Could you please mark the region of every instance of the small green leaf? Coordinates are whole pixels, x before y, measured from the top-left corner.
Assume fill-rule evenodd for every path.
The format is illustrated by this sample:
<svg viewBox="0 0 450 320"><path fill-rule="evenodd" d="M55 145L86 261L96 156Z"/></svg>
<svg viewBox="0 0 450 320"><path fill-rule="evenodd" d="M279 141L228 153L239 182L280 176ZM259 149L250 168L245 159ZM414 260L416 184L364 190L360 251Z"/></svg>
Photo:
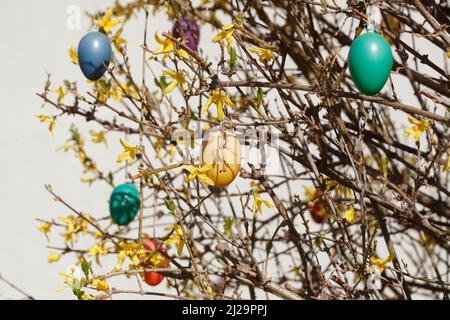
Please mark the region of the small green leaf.
<svg viewBox="0 0 450 320"><path fill-rule="evenodd" d="M99 82L101 89L105 94L109 93L109 92L111 88L111 83L110 81L106 81L102 79L100 80L99 81Z"/></svg>
<svg viewBox="0 0 450 320"><path fill-rule="evenodd" d="M46 82L45 86L45 90L46 92L50 89L51 83L49 78Z"/></svg>
<svg viewBox="0 0 450 320"><path fill-rule="evenodd" d="M168 199L165 200L165 205L167 209L168 209L171 214L173 214L175 210L175 205L173 201L174 200Z"/></svg>
<svg viewBox="0 0 450 320"><path fill-rule="evenodd" d="M148 171L144 171L143 180L144 178L145 183L147 183L148 185L151 175Z"/></svg>
<svg viewBox="0 0 450 320"><path fill-rule="evenodd" d="M164 89L168 86L167 79L163 76L162 75L158 81L155 77L155 84L160 88L162 89L160 90L166 90Z"/></svg>
<svg viewBox="0 0 450 320"><path fill-rule="evenodd" d="M108 174L108 175L107 179L109 183L113 184L114 177L112 172L110 171Z"/></svg>
<svg viewBox="0 0 450 320"><path fill-rule="evenodd" d="M83 300L84 291L83 291L80 289L78 289L74 288L73 291L74 295L79 299L77 300Z"/></svg>
<svg viewBox="0 0 450 320"><path fill-rule="evenodd" d="M232 70L236 68L237 59L236 50L233 48L232 47L230 54L230 62L229 60L230 69Z"/></svg>
<svg viewBox="0 0 450 320"><path fill-rule="evenodd" d="M83 279L74 279L74 283L72 285L72 289L76 291L81 290L83 287Z"/></svg>
<svg viewBox="0 0 450 320"><path fill-rule="evenodd" d="M232 217L228 217L225 219L224 228L224 233L226 236L230 236L232 233L232 229L234 222L234 218Z"/></svg>
<svg viewBox="0 0 450 320"><path fill-rule="evenodd" d="M262 103L264 98L264 93L262 89L263 88L258 88L256 98L257 107L258 105L259 107Z"/></svg>
<svg viewBox="0 0 450 320"><path fill-rule="evenodd" d="M64 80L64 84L67 90L70 90L71 88L71 84L68 80Z"/></svg>
<svg viewBox="0 0 450 320"><path fill-rule="evenodd" d="M81 265L82 270L87 280L88 278L89 280L89 275L90 271L92 274L92 262L89 262L87 261L83 258Z"/></svg>
<svg viewBox="0 0 450 320"><path fill-rule="evenodd" d="M383 174L384 177L387 177L388 167L388 158L385 156L383 156L381 160L381 167Z"/></svg>

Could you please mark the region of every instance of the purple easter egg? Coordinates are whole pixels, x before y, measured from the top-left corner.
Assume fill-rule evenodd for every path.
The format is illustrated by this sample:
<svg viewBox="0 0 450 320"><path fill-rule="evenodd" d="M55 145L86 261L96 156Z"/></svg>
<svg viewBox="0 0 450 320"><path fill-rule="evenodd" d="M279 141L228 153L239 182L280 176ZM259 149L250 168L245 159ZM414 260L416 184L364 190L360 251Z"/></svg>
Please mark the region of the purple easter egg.
<svg viewBox="0 0 450 320"><path fill-rule="evenodd" d="M188 47L193 51L197 51L198 46L200 38L200 29L198 25L195 21L190 19L186 17L177 18L173 27L172 32L173 37L177 38L181 38Z"/></svg>

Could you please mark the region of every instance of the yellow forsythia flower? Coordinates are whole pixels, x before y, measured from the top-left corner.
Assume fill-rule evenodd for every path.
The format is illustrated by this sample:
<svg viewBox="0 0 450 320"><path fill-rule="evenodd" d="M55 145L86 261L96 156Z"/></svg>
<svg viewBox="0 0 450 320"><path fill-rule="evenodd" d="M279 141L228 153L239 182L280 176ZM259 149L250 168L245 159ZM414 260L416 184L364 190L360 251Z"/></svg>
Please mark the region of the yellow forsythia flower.
<svg viewBox="0 0 450 320"><path fill-rule="evenodd" d="M172 227L175 232L175 235L172 237L166 240L164 243L177 243L177 253L179 257L182 253L185 242L184 239L184 235L181 226L178 224L176 224L172 226Z"/></svg>
<svg viewBox="0 0 450 320"><path fill-rule="evenodd" d="M89 249L88 254L88 255L93 256L97 256L101 254L102 255L106 255L108 254L108 250L105 249L103 243L99 244L95 244Z"/></svg>
<svg viewBox="0 0 450 320"><path fill-rule="evenodd" d="M40 232L44 233L45 237L46 237L47 241L50 241L48 234L51 230L52 224L48 223L42 223L37 226L37 228Z"/></svg>
<svg viewBox="0 0 450 320"><path fill-rule="evenodd" d="M70 47L68 52L71 59L72 63L78 65L79 63L77 54L76 50L74 46L72 46Z"/></svg>
<svg viewBox="0 0 450 320"><path fill-rule="evenodd" d="M117 20L111 20L112 14L113 14L113 10L111 9L112 8L108 9L103 18L104 19L95 19L94 22L98 27L103 28L104 31L107 32L111 31L111 29L121 21Z"/></svg>
<svg viewBox="0 0 450 320"><path fill-rule="evenodd" d="M345 218L347 221L347 222L351 224L354 220L355 218L355 211L353 206L350 206L345 213Z"/></svg>
<svg viewBox="0 0 450 320"><path fill-rule="evenodd" d="M139 150L139 147L135 146L134 147L126 143L121 139L120 138L120 142L123 147L126 150L121 154L119 155L116 161L119 163L124 161L128 159L130 159L130 163L133 164L135 158Z"/></svg>
<svg viewBox="0 0 450 320"><path fill-rule="evenodd" d="M224 26L221 28L222 31L214 37L212 41L215 42L225 39L227 43L227 46L228 52L231 52L233 41L233 34L235 30L235 25L233 24L229 24Z"/></svg>
<svg viewBox="0 0 450 320"><path fill-rule="evenodd" d="M316 200L318 194L315 188L309 187L305 189L305 195L308 201L312 202L312 201Z"/></svg>
<svg viewBox="0 0 450 320"><path fill-rule="evenodd" d="M236 108L234 104L230 99L230 98L222 93L221 90L215 90L209 98L206 103L202 110L202 114L206 113L213 102L217 105L217 116L218 120L222 120L223 118L223 108L224 104L229 106L233 108L234 109Z"/></svg>
<svg viewBox="0 0 450 320"><path fill-rule="evenodd" d="M156 41L161 45L156 49L154 57L159 54L164 54L163 57L163 62L169 57L170 53L174 52L178 55L186 59L190 59L190 57L188 53L184 50L179 48L176 52L175 49L175 44L171 39L167 38L163 39L156 33L155 32L155 37Z"/></svg>
<svg viewBox="0 0 450 320"><path fill-rule="evenodd" d="M86 221L81 217L75 217L71 215L70 215L66 217L58 217L58 221L62 222L62 223L66 224L66 231L60 234L64 237L66 243L77 241L77 235L80 233L86 233L88 230L88 225ZM85 219L89 217L85 214L84 213Z"/></svg>
<svg viewBox="0 0 450 320"><path fill-rule="evenodd" d="M139 255L144 251L141 245L137 243L126 243L122 241L119 245L121 249L118 255L118 262L115 268L116 272L122 269L123 262L127 256L128 257L129 257L135 266L138 266L140 263Z"/></svg>
<svg viewBox="0 0 450 320"><path fill-rule="evenodd" d="M259 192L260 188L259 184L252 183L252 188L253 188L252 192L253 198L253 204L252 209L253 215L255 215L257 210L261 216L262 213L263 205L263 204L268 208L273 208L273 206L269 201L265 200L260 196Z"/></svg>
<svg viewBox="0 0 450 320"><path fill-rule="evenodd" d="M447 159L445 164L443 168L444 173L445 172L449 170L448 169L450 168L450 147L447 152Z"/></svg>
<svg viewBox="0 0 450 320"><path fill-rule="evenodd" d="M67 93L62 87L63 86L59 86L59 87L54 89L53 92L57 93L58 95L57 102L60 103L61 103L64 98L65 97Z"/></svg>
<svg viewBox="0 0 450 320"><path fill-rule="evenodd" d="M103 280L97 279L93 279L91 283L92 286L98 291L102 291L106 292L109 291L109 285Z"/></svg>
<svg viewBox="0 0 450 320"><path fill-rule="evenodd" d="M267 62L271 60L275 60L275 56L273 55L272 50L253 47L254 48L250 48L249 51L259 54L260 58L258 59L263 63Z"/></svg>
<svg viewBox="0 0 450 320"><path fill-rule="evenodd" d="M123 33L123 28L120 28L115 34L112 39L112 41L115 46L115 47L119 49L123 43L124 45L128 41L122 38L121 37L122 31Z"/></svg>
<svg viewBox="0 0 450 320"><path fill-rule="evenodd" d="M91 130L90 133L91 136L93 137L91 141L96 144L103 143L106 145L104 146L108 146L107 139L106 141L105 133L104 131L96 132Z"/></svg>
<svg viewBox="0 0 450 320"><path fill-rule="evenodd" d="M261 213L262 215L262 207L263 203L266 207L270 208L273 208L273 206L269 201L262 199L258 192L254 191L253 190L253 194L254 200L252 210L252 211L255 216L257 209L260 215Z"/></svg>
<svg viewBox="0 0 450 320"><path fill-rule="evenodd" d="M37 226L37 229L41 232L45 234L49 233L51 230L52 224L48 223L42 223Z"/></svg>
<svg viewBox="0 0 450 320"><path fill-rule="evenodd" d="M179 85L182 92L184 92L185 76L185 75L184 71L176 72L166 70L162 72L164 73L164 75L168 76L173 78L172 82L164 89L163 93L166 95L172 92L177 85Z"/></svg>
<svg viewBox="0 0 450 320"><path fill-rule="evenodd" d="M381 273L385 270L386 266L386 264L391 262L393 259L393 257L392 256L388 256L387 258L383 260L372 256L371 258L371 262L372 266L374 266L378 268Z"/></svg>
<svg viewBox="0 0 450 320"><path fill-rule="evenodd" d="M214 166L211 164L203 165L203 166L199 168L191 165L183 165L182 168L186 170L190 173L189 177L186 178L187 182L191 181L197 178L201 181L210 186L214 186L214 181L207 176L207 172L211 170Z"/></svg>
<svg viewBox="0 0 450 320"><path fill-rule="evenodd" d="M39 122L49 122L49 131L50 131L52 135L54 135L55 127L56 117L51 117L43 115L39 115L35 116L41 121Z"/></svg>
<svg viewBox="0 0 450 320"><path fill-rule="evenodd" d="M413 126L405 129L404 136L407 137L411 135L412 135L413 139L414 142L418 141L422 133L429 128L430 124L430 120L418 120L410 116L408 116L408 121L415 126Z"/></svg>
<svg viewBox="0 0 450 320"><path fill-rule="evenodd" d="M59 261L61 257L60 255L54 252L50 252L48 256L48 263L53 263Z"/></svg>

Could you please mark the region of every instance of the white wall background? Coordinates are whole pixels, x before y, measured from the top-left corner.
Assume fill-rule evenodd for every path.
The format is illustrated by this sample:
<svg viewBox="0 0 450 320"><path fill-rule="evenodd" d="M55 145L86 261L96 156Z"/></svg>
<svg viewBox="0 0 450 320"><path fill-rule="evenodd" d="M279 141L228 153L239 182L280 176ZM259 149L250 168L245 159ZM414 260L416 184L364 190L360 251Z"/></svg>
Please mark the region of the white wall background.
<svg viewBox="0 0 450 320"><path fill-rule="evenodd" d="M63 285L57 273L65 270L69 262L63 258L59 264L47 264L48 249L45 248L46 240L36 229L36 218L55 218L62 215L69 215L68 211L54 201L44 188L44 184L50 184L70 202L80 204L86 212L107 212L107 199L99 199L97 195L108 194L108 188L102 184L90 189L80 182L81 164L71 155L55 151L67 138L67 128L72 121L64 121L57 124L55 137L53 139L44 124L40 123L34 116L41 113L50 114L51 108L41 109L42 101L34 93L42 92L46 77L46 71L52 73L53 86L61 84L63 79L78 80L82 82L78 68L70 63L67 52L71 45L76 45L90 25L88 19L82 14L82 27L78 30L69 30L66 25L68 15L66 11L70 5L77 4L84 11L93 11L100 1L88 0L79 1L69 0L1 0L0 5L0 33L2 40L0 47L0 97L2 113L0 120L0 143L2 147L0 165L0 273L7 279L36 298L47 299L74 298L69 290L58 294L55 290ZM0 281L0 298L21 298L21 296L4 283ZM110 164L116 159L100 153L100 158ZM112 145L109 152L117 155L118 151ZM114 1L101 1L100 8Z"/></svg>

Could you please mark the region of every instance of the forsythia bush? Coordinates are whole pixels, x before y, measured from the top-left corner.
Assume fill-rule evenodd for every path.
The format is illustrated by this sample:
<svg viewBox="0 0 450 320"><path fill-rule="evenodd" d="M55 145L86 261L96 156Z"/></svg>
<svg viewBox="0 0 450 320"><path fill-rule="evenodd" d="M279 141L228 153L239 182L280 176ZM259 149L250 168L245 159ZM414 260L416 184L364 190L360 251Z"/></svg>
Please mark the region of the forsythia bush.
<svg viewBox="0 0 450 320"><path fill-rule="evenodd" d="M38 228L50 242L49 263L60 263L62 284L80 299L107 299L120 294L153 295L173 298L230 299L279 297L285 299L381 299L448 298L450 221L449 182L450 152L449 109L450 7L443 1L377 1L371 5L366 1L163 0L118 1L105 11L89 13L93 26L82 40L68 49L67 62L80 69L79 77L56 85L49 76L40 95L46 107L37 120L46 123L52 135L67 135L67 142L58 149L76 157L82 165L81 179L97 198L109 203L110 212L86 213L82 203L67 203L63 190L46 189L60 204L64 215L41 218ZM131 44L124 36L131 21L140 22L142 62L131 63L128 54ZM116 162L111 168L89 153L98 147ZM94 193L97 183L111 186L111 196ZM66 133L57 125L63 116L74 122ZM126 288L111 285L112 278L128 279ZM121 146L120 154L110 154L108 146Z"/></svg>

